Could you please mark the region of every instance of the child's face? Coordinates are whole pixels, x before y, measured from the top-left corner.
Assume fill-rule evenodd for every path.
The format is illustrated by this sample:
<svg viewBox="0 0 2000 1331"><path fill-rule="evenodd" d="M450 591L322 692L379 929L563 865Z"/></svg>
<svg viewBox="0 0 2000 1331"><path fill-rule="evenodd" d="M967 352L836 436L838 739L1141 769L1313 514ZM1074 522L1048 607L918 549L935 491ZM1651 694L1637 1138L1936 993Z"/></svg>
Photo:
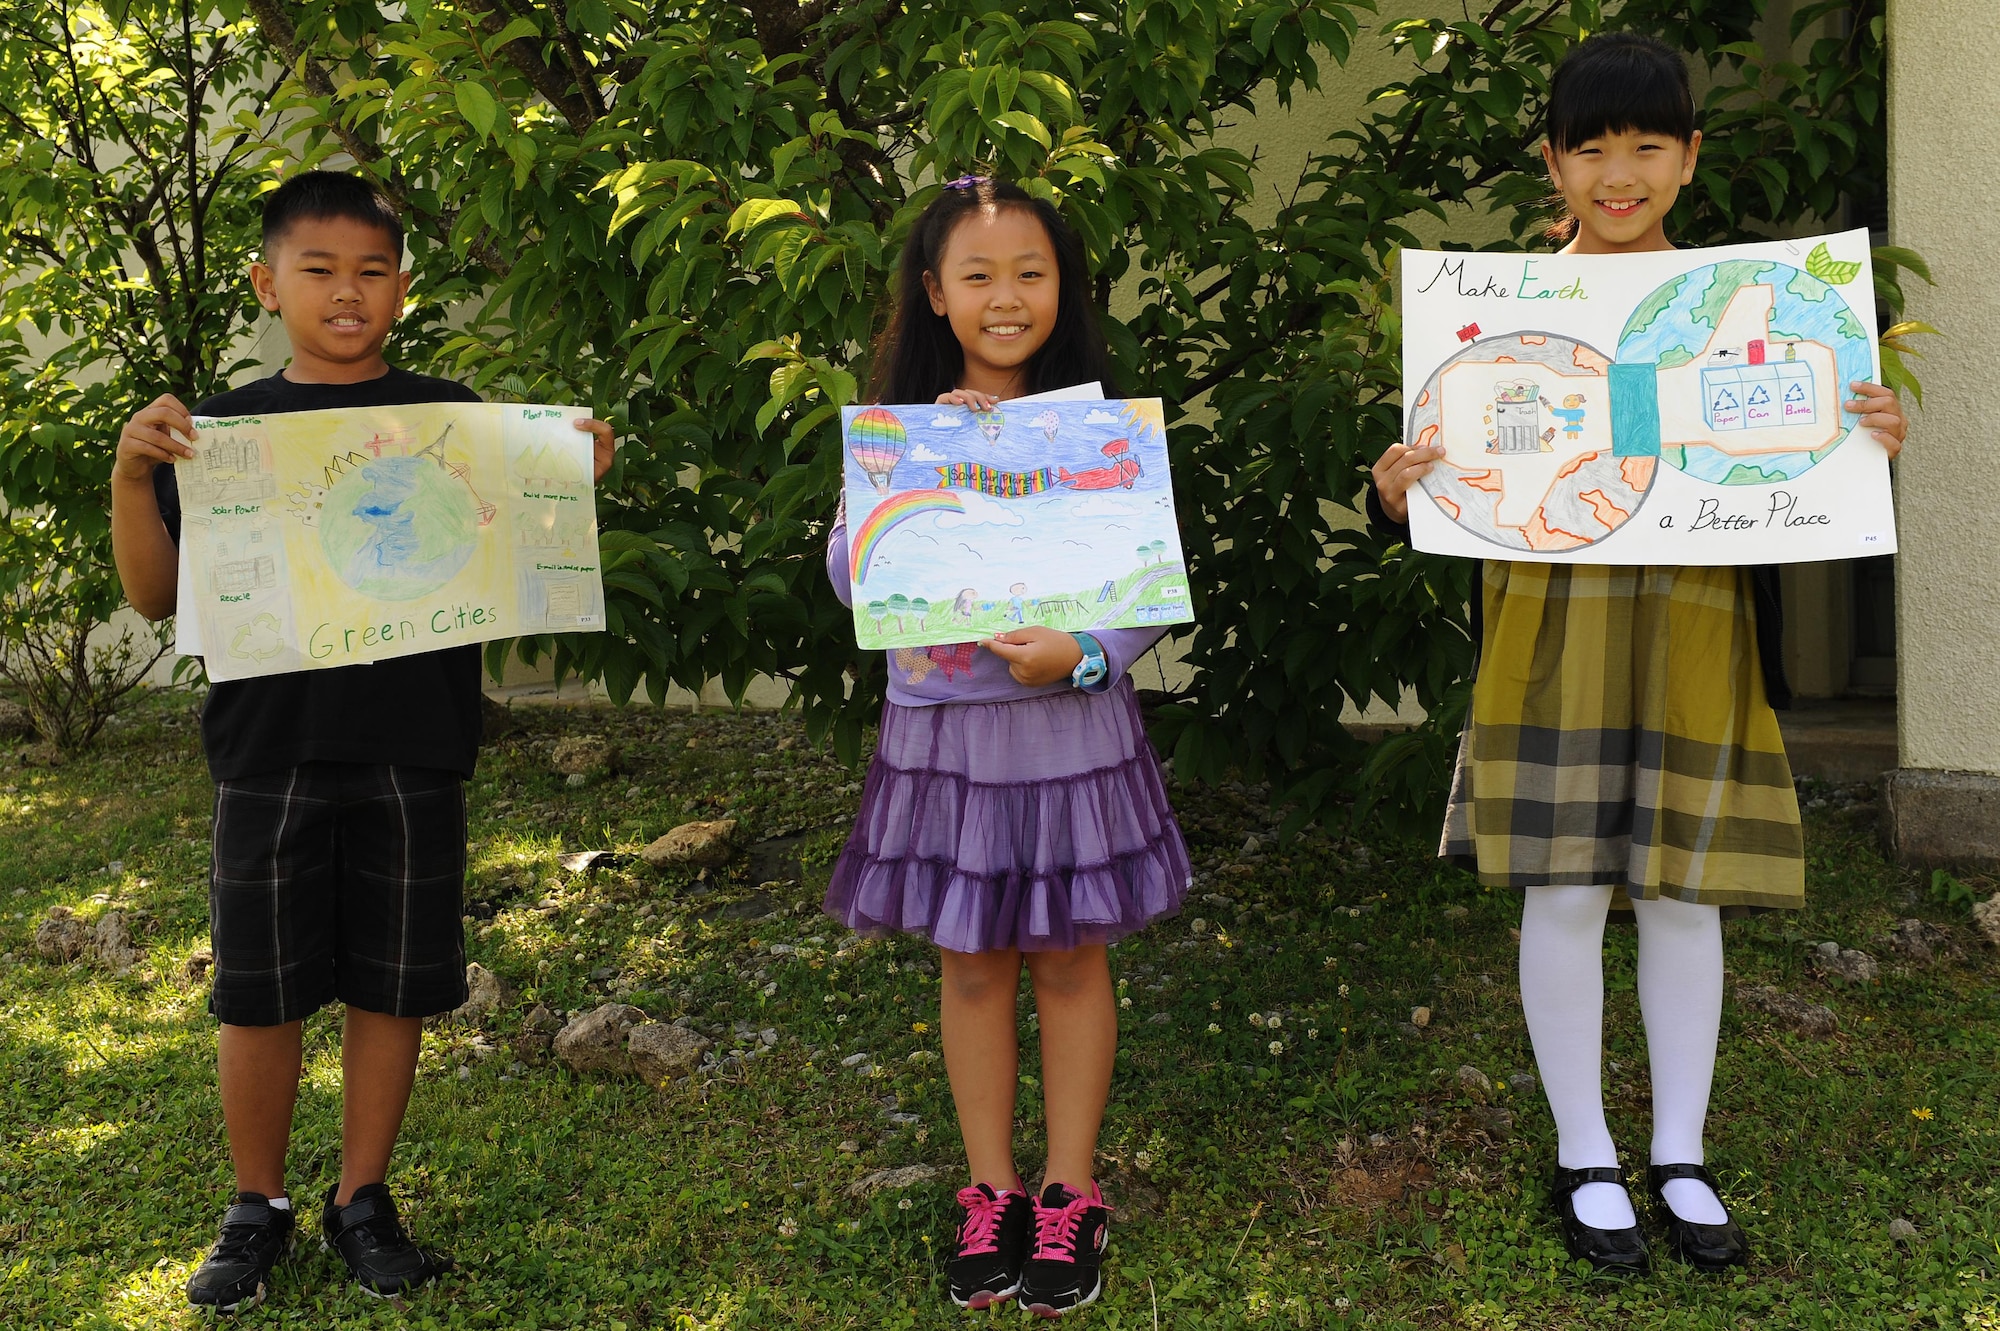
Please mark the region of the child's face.
<svg viewBox="0 0 2000 1331"><path fill-rule="evenodd" d="M1701 138L1698 130L1687 144L1665 134L1622 131L1590 139L1559 152L1545 142L1542 149L1551 180L1580 226L1569 252L1602 253L1670 249L1663 226L1680 188L1692 179Z"/></svg>
<svg viewBox="0 0 2000 1331"><path fill-rule="evenodd" d="M251 277L261 305L281 316L292 348L292 368L308 378L338 382L378 375L382 365L381 349L402 308L412 275L400 269L392 235L378 228L350 218L300 218L280 235L263 262L252 264Z"/></svg>
<svg viewBox="0 0 2000 1331"><path fill-rule="evenodd" d="M1016 206L981 210L963 219L949 236L935 271L924 276L933 311L946 317L964 355L967 387L996 393L1018 393L1020 372L1054 332L1060 282L1054 252L1045 228L1031 211Z"/></svg>

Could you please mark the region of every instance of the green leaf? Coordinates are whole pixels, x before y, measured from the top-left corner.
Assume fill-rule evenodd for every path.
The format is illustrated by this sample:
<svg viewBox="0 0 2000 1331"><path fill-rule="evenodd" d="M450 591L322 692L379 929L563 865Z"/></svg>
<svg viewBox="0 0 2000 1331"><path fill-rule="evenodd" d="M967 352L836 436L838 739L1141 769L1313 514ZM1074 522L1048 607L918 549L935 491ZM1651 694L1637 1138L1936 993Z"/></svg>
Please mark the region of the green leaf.
<svg viewBox="0 0 2000 1331"><path fill-rule="evenodd" d="M1863 267L1862 263L1837 261L1833 259L1825 242L1821 242L1809 254L1806 261L1806 267L1809 274L1831 285L1844 285L1853 281L1858 275Z"/></svg>
<svg viewBox="0 0 2000 1331"><path fill-rule="evenodd" d="M490 91L483 84L463 80L454 87L454 99L461 115L481 138L491 137L499 112L498 106Z"/></svg>

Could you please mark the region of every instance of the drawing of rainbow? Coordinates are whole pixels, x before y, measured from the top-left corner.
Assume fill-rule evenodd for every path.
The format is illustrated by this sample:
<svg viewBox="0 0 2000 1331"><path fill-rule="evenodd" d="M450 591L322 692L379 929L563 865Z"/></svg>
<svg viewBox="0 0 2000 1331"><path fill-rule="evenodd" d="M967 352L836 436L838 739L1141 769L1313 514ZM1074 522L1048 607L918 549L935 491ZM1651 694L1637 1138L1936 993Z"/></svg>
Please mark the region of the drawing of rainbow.
<svg viewBox="0 0 2000 1331"><path fill-rule="evenodd" d="M908 519L926 512L964 512L964 505L959 498L947 490L907 490L891 497L875 507L859 525L851 539L851 575L856 585L864 582L873 556L888 533Z"/></svg>

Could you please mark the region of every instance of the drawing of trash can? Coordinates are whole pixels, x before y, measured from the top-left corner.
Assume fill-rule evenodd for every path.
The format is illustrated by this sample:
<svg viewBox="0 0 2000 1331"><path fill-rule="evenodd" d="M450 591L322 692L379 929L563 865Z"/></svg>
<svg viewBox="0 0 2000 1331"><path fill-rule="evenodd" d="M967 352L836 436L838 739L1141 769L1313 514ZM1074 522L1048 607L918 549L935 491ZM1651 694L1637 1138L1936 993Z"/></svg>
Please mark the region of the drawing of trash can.
<svg viewBox="0 0 2000 1331"><path fill-rule="evenodd" d="M1493 439L1488 451L1501 454L1537 453L1543 451L1542 430L1539 384L1528 380L1517 380L1495 384Z"/></svg>

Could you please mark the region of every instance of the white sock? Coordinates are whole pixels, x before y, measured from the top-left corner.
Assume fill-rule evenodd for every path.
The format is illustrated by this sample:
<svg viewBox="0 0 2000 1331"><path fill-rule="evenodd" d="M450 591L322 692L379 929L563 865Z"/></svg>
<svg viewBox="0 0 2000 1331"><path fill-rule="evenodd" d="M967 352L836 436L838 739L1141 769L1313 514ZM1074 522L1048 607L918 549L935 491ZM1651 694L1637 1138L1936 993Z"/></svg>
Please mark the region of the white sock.
<svg viewBox="0 0 2000 1331"><path fill-rule="evenodd" d="M1604 1116L1601 1079L1603 987L1601 942L1612 891L1609 887L1541 886L1526 889L1521 930L1520 983L1523 1007L1542 1085L1558 1130L1558 1163L1565 1168L1616 1167L1619 1159ZM1580 1221L1597 1229L1622 1229L1637 1224L1629 1196L1619 1184L1589 1183L1575 1190L1572 1203Z"/></svg>
<svg viewBox="0 0 2000 1331"><path fill-rule="evenodd" d="M1633 902L1638 925L1638 994L1646 1031L1653 1093L1653 1131L1650 1158L1653 1164L1704 1163L1704 1124L1714 1071L1723 994L1723 963L1719 908L1664 898ZM1676 1216L1696 1224L1721 1224L1729 1217L1725 1207L1710 1187L1693 1178L1666 1182L1661 1193Z"/></svg>
<svg viewBox="0 0 2000 1331"><path fill-rule="evenodd" d="M285 1195L267 1198L267 1203L274 1209L282 1211L290 1211L292 1207L289 1197Z"/></svg>

